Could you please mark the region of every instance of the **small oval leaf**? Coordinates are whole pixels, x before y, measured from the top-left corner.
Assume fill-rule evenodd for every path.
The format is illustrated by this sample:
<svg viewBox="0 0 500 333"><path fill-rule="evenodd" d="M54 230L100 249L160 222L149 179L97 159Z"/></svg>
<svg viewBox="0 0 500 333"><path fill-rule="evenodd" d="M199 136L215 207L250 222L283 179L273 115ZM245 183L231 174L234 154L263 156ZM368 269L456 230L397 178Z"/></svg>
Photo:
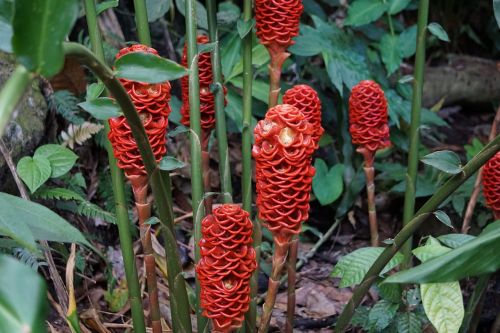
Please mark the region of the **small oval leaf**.
<svg viewBox="0 0 500 333"><path fill-rule="evenodd" d="M457 154L451 151L437 151L423 157L421 160L423 163L434 167L439 170L451 174L457 174L462 172L461 161Z"/></svg>
<svg viewBox="0 0 500 333"><path fill-rule="evenodd" d="M186 166L186 164L171 156L166 156L164 157L163 157L159 164L159 168L162 170L167 171L171 171L182 168Z"/></svg>
<svg viewBox="0 0 500 333"><path fill-rule="evenodd" d="M118 77L134 81L150 83L158 83L178 79L189 74L186 68L170 60L151 54L139 52L133 52L123 56L116 61L115 66Z"/></svg>
<svg viewBox="0 0 500 333"><path fill-rule="evenodd" d="M119 106L114 99L106 97L103 97L83 102L78 104L82 109L89 113L95 118L99 120L107 120L110 118L118 117L123 115Z"/></svg>
<svg viewBox="0 0 500 333"><path fill-rule="evenodd" d="M446 42L451 42L447 33L441 25L435 22L428 24L429 33L430 32L431 33L439 39Z"/></svg>
<svg viewBox="0 0 500 333"><path fill-rule="evenodd" d="M34 192L50 178L52 172L49 160L43 156L33 157L25 156L18 161L17 168L17 172L19 176L24 182L28 187L32 193Z"/></svg>

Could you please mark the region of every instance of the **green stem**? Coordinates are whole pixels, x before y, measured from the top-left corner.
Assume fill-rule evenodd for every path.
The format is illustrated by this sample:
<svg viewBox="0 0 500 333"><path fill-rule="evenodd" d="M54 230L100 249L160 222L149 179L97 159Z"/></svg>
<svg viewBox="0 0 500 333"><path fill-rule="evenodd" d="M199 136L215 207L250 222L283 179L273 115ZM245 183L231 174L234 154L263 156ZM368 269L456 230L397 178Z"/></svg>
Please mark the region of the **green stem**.
<svg viewBox="0 0 500 333"><path fill-rule="evenodd" d="M144 45L151 46L151 39L150 35L149 24L147 14L147 9L145 0L134 0L135 18L137 29L138 38L140 43Z"/></svg>
<svg viewBox="0 0 500 333"><path fill-rule="evenodd" d="M473 326L473 320L475 317L479 317L480 312L479 309L489 282L491 274L485 274L487 275L480 276L477 281L475 287L467 305L463 321L459 333L475 332L477 330Z"/></svg>
<svg viewBox="0 0 500 333"><path fill-rule="evenodd" d="M487 145L468 163L463 167L462 172L453 176L441 187L437 191L418 211L413 219L403 227L403 228L395 237L392 245L388 246L377 259L368 271L360 284L355 290L351 298L338 319L335 332L344 332L354 313L356 308L360 303L385 266L411 236L423 225L427 218L431 216L433 211L470 177L497 152L500 150L500 136L498 136Z"/></svg>
<svg viewBox="0 0 500 333"><path fill-rule="evenodd" d="M410 131L409 136L410 141L406 181L406 188L404 206L403 223L403 227L407 225L414 215L415 206L416 178L418 169L419 135L424 73L425 57L425 41L428 16L429 0L420 0L418 12L417 39L414 75ZM402 251L405 258L404 266L407 267L411 266L412 236L404 246Z"/></svg>
<svg viewBox="0 0 500 333"><path fill-rule="evenodd" d="M167 258L168 281L171 293L171 307L174 332L191 332L190 311L185 282L182 273L182 268L175 238L174 225L174 218L172 204L169 199L168 186L163 181L146 133L136 110L129 96L119 81L114 75L113 71L82 45L75 43L64 43L63 45L66 56L76 57L84 65L90 68L94 73L105 85L120 106L129 125L140 152L156 202L165 203L157 205L160 220L164 227L165 246Z"/></svg>
<svg viewBox="0 0 500 333"><path fill-rule="evenodd" d="M125 185L122 171L117 165L110 142L106 140L106 148L110 169L117 222L121 250L124 262L125 275L129 292L129 298L134 330L137 333L146 333L146 328L139 281L136 266L130 227L130 224L125 193ZM100 31L98 27L95 0L85 0L84 2L87 22L91 44L94 52L99 60L104 62L104 53ZM108 137L109 130L109 126L108 122L104 122L106 138Z"/></svg>
<svg viewBox="0 0 500 333"><path fill-rule="evenodd" d="M185 7L186 30L187 50L187 61L189 69L189 95L190 117L190 137L191 171L192 203L194 231L195 265L200 259L200 251L199 242L201 238L201 221L204 215L203 198L203 183L201 153L201 126L199 90L198 63L197 30L195 0L185 0ZM202 316L202 310L198 303L196 309L197 323L199 332L203 332L207 329L208 319ZM200 285L198 279L196 279L196 299L200 300Z"/></svg>
<svg viewBox="0 0 500 333"><path fill-rule="evenodd" d="M0 139L3 135L3 132L9 121L12 113L23 96L27 88L35 76L27 70L24 66L18 64L11 76L3 86L2 90L0 92Z"/></svg>
<svg viewBox="0 0 500 333"><path fill-rule="evenodd" d="M223 193L224 203L232 203L232 189L230 165L229 160L227 136L226 119L224 108L225 96L224 97L223 81L219 41L216 16L217 12L215 0L207 0L206 3L208 20L209 38L211 43L216 43L211 55L213 82L215 86L215 105L216 127L216 133L218 145L219 161L219 169L221 184L221 192Z"/></svg>

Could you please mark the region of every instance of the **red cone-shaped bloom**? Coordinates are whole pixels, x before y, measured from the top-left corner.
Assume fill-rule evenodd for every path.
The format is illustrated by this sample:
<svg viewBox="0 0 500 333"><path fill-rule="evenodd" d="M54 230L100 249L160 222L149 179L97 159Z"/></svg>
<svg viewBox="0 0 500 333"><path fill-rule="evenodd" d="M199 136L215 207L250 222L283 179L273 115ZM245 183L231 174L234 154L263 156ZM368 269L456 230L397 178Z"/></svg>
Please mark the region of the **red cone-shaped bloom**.
<svg viewBox="0 0 500 333"><path fill-rule="evenodd" d="M387 102L384 93L378 84L369 80L364 80L353 87L351 93L349 100L349 111L350 131L352 139L352 143L373 152L379 149L387 147L390 145L389 131L387 115Z"/></svg>
<svg viewBox="0 0 500 333"><path fill-rule="evenodd" d="M295 42L291 39L299 34L299 25L300 17L303 11L303 6L301 0L255 0L256 33L262 45L271 46L284 50Z"/></svg>
<svg viewBox="0 0 500 333"><path fill-rule="evenodd" d="M297 85L286 91L283 97L283 103L292 105L299 109L304 115L307 120L312 124L314 132L313 133L313 138L316 143L318 143L324 131L321 125L321 102L316 91L308 85L303 84L301 85Z"/></svg>
<svg viewBox="0 0 500 333"><path fill-rule="evenodd" d="M248 311L250 299L250 278L257 265L255 252L252 246L252 223L249 219L249 214L236 204L224 204L214 209L212 214L205 217L202 222L202 239L200 240L201 258L197 265L196 270L201 287L200 302L205 317L212 319L214 332L228 333L241 326L244 319L244 314Z"/></svg>
<svg viewBox="0 0 500 333"><path fill-rule="evenodd" d="M210 86L213 82L213 78L211 60L211 56L208 52L200 54L198 63L199 73L200 97L200 105L201 127L202 129L210 131L215 127L215 106L214 95L210 90ZM182 95L181 119L181 123L189 128L190 122L189 91L189 86L188 77L186 76L181 79ZM187 47L185 44L181 61L182 66L188 67L187 60ZM207 36L201 35L197 37L197 44L206 44L210 41ZM224 88L224 94L226 94L226 88Z"/></svg>
<svg viewBox="0 0 500 333"><path fill-rule="evenodd" d="M166 154L166 133L168 125L168 117L171 111L169 104L171 87L169 82L154 84L130 81L125 79L120 79L120 81L128 93L143 123L156 159L158 161ZM125 171L126 175L133 175L146 174L143 162L136 143L126 119L123 115L119 117L109 119L110 131L108 136L113 148L114 154L117 159L118 166ZM149 47L142 45L134 45L123 49L116 56L117 59L126 54L133 52L140 52L151 53L157 55L157 51Z"/></svg>
<svg viewBox="0 0 500 333"><path fill-rule="evenodd" d="M257 198L256 202L259 212L259 217L273 234L276 240L282 243L288 242L292 235L300 233L301 223L308 219L310 191L315 170L311 163L311 159L316 145L312 137L314 130L303 114L294 106L285 104L275 106L268 111L264 120L259 121L254 131L255 137L255 143L253 147L252 154L256 162L256 186Z"/></svg>
<svg viewBox="0 0 500 333"><path fill-rule="evenodd" d="M497 152L484 166L482 170L482 174L483 192L486 199L487 204L493 211L496 219L500 219L500 152Z"/></svg>

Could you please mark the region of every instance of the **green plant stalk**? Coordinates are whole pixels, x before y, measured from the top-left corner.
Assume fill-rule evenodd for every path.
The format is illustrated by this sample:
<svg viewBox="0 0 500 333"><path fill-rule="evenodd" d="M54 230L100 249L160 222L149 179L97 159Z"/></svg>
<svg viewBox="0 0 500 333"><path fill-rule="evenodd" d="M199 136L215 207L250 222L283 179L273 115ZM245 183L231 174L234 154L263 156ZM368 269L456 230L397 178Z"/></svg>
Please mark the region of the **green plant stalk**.
<svg viewBox="0 0 500 333"><path fill-rule="evenodd" d="M480 276L477 281L475 287L467 305L462 323L459 333L475 332L477 330L471 326L474 318L477 313L482 301L490 279L491 274L485 274L487 275Z"/></svg>
<svg viewBox="0 0 500 333"><path fill-rule="evenodd" d="M414 215L415 207L416 179L418 168L418 160L420 120L422 101L424 75L425 57L425 42L428 17L429 0L420 0L418 11L417 37L416 54L415 59L411 119L409 138L410 142L409 147L409 152L406 179L406 187L403 218L403 227L407 225ZM404 267L411 266L412 237L411 236L403 247L402 251L405 258Z"/></svg>
<svg viewBox="0 0 500 333"><path fill-rule="evenodd" d="M0 138L3 136L4 130L8 123L12 113L23 96L27 88L34 78L34 75L27 70L24 66L18 65L10 77L4 85L0 93Z"/></svg>
<svg viewBox="0 0 500 333"><path fill-rule="evenodd" d="M462 168L462 172L453 176L442 186L437 191L418 211L413 219L403 227L403 228L395 237L392 244L386 248L369 269L362 281L355 290L350 300L339 317L335 328L335 332L343 332L348 325L354 313L356 308L360 303L385 266L411 236L424 224L428 217L433 215L433 211L469 178L497 152L500 150L500 136L498 136L487 145L473 158Z"/></svg>
<svg viewBox="0 0 500 333"><path fill-rule="evenodd" d="M138 39L140 43L151 47L151 41L149 25L147 14L147 9L145 0L134 0L135 18L137 29Z"/></svg>
<svg viewBox="0 0 500 333"><path fill-rule="evenodd" d="M287 313L285 333L293 333L296 299L295 295L296 279L296 267L297 263L298 249L299 241L297 236L295 236L290 244L290 246L287 261Z"/></svg>
<svg viewBox="0 0 500 333"><path fill-rule="evenodd" d="M111 144L107 138L109 131L109 123L106 121L104 122L106 138L105 143L110 169L117 222L120 245L124 262L125 275L129 292L129 298L134 330L137 333L145 333L146 329L139 280L136 267L131 234L129 217L127 207L123 174L116 161ZM102 44L101 35L98 27L95 0L84 0L87 24L92 48L98 59L104 62L104 52Z"/></svg>
<svg viewBox="0 0 500 333"><path fill-rule="evenodd" d="M221 185L221 191L223 194L223 199L224 203L232 203L232 189L230 165L229 160L227 136L226 119L224 108L224 102L225 98L224 93L219 39L217 25L217 9L215 0L206 0L206 6L208 19L209 39L211 43L216 43L211 55L213 79L215 89L214 93L215 99L216 133L218 146L219 160L219 169Z"/></svg>
<svg viewBox="0 0 500 333"><path fill-rule="evenodd" d="M135 108L129 96L110 68L101 61L91 52L82 45L75 43L64 43L63 46L66 56L74 57L84 65L90 68L99 79L103 82L122 110L126 118L138 147L146 169L155 200L164 204L158 205L159 218L164 227L162 228L166 242L165 247L167 259L168 280L171 292L171 307L174 332L191 332L190 310L185 283L182 273L182 268L174 234L174 218L172 206L167 189L168 185L164 183L144 128Z"/></svg>
<svg viewBox="0 0 500 333"><path fill-rule="evenodd" d="M186 30L187 52L187 61L189 68L189 95L190 117L190 138L191 172L192 203L194 231L195 265L200 261L200 251L199 242L201 239L201 221L204 215L203 198L204 191L203 186L201 151L201 124L200 109L199 86L198 63L197 30L195 0L185 0L185 7ZM196 312L198 331L203 333L207 329L208 321L202 314L202 310L199 305L200 295L200 285L198 279L196 279L196 298L199 302L196 305Z"/></svg>

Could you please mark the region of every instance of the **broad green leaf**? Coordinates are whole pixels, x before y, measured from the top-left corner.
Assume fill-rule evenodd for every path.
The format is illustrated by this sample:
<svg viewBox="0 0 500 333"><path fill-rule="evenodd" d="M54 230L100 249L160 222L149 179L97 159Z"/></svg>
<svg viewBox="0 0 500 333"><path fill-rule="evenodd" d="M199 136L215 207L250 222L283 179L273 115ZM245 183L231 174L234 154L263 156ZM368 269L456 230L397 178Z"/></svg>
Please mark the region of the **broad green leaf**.
<svg viewBox="0 0 500 333"><path fill-rule="evenodd" d="M315 28L305 25L300 25L300 35L293 39L297 42L290 47L289 46L289 51L293 54L301 56L313 56L318 54L322 52L328 45L324 45L325 41Z"/></svg>
<svg viewBox="0 0 500 333"><path fill-rule="evenodd" d="M195 2L196 20L198 27L199 27L205 30L208 30L207 12L205 8L201 2L197 1ZM175 0L175 3L178 10L181 14L181 15L185 16L185 0Z"/></svg>
<svg viewBox="0 0 500 333"><path fill-rule="evenodd" d="M370 311L368 315L368 320L370 328L378 332L383 330L388 327L395 315L398 309L399 305L398 303L393 303L385 300L381 300L374 305Z"/></svg>
<svg viewBox="0 0 500 333"><path fill-rule="evenodd" d="M434 212L435 217L441 222L447 226L451 228L453 228L453 226L450 218L445 212L441 210L438 210Z"/></svg>
<svg viewBox="0 0 500 333"><path fill-rule="evenodd" d="M55 144L48 144L38 147L34 154L34 158L40 157L44 157L49 161L52 172L51 173L51 177L54 178L60 177L70 171L73 166L78 158L78 156L69 149L61 145Z"/></svg>
<svg viewBox="0 0 500 333"><path fill-rule="evenodd" d="M16 224L25 225L34 237L34 239L69 243L78 243L93 248L91 244L84 237L81 232L64 219L49 209L39 204L14 196L0 192L0 210L3 214L0 214L0 225L16 221ZM13 237L15 240L19 240Z"/></svg>
<svg viewBox="0 0 500 333"><path fill-rule="evenodd" d="M268 83L260 80L254 80L252 83L252 96L257 99L265 103L268 103L269 85ZM230 84L231 83L236 87L242 89L243 87L243 80L241 76L239 76L230 80Z"/></svg>
<svg viewBox="0 0 500 333"><path fill-rule="evenodd" d="M395 72L400 66L402 60L399 49L399 45L400 41L398 36L389 34L387 34L382 37L380 44L381 57L389 75Z"/></svg>
<svg viewBox="0 0 500 333"><path fill-rule="evenodd" d="M5 333L30 332L31 333L43 333L47 332L45 321L49 309L46 295L47 291L46 284L43 278L35 271L29 267L6 255L0 255L0 288L0 332Z"/></svg>
<svg viewBox="0 0 500 333"><path fill-rule="evenodd" d="M399 40L398 49L400 54L402 58L406 58L410 57L414 55L416 51L416 44L417 26L413 25L402 32L399 36Z"/></svg>
<svg viewBox="0 0 500 333"><path fill-rule="evenodd" d="M390 15L394 15L400 12L406 8L409 4L412 1L410 0L389 0L389 5L388 12Z"/></svg>
<svg viewBox="0 0 500 333"><path fill-rule="evenodd" d="M438 256L446 253L450 251L450 249L446 247L439 244L430 244L428 245L422 246L414 249L412 252L420 261L424 262L428 260Z"/></svg>
<svg viewBox="0 0 500 333"><path fill-rule="evenodd" d="M240 58L241 40L237 33L233 32L233 33L228 35L225 39L221 47L221 53L222 71L224 77L228 78L232 71L235 65Z"/></svg>
<svg viewBox="0 0 500 333"><path fill-rule="evenodd" d="M235 4L229 1L219 2L217 14L217 24L224 26L230 26L237 22L241 15L241 11L239 7Z"/></svg>
<svg viewBox="0 0 500 333"><path fill-rule="evenodd" d="M186 165L185 163L171 156L166 156L161 159L161 160L159 164L159 168L162 170L167 171L171 171L185 167Z"/></svg>
<svg viewBox="0 0 500 333"><path fill-rule="evenodd" d="M170 60L152 54L139 52L135 52L124 55L115 62L115 67L118 77L134 81L153 83L158 83L178 79L188 74L187 69L180 65Z"/></svg>
<svg viewBox="0 0 500 333"><path fill-rule="evenodd" d="M153 22L159 19L165 15L168 11L170 7L171 1L169 0L146 0L146 4L148 20L149 22Z"/></svg>
<svg viewBox="0 0 500 333"><path fill-rule="evenodd" d="M384 248L378 247L368 247L364 248L361 248L354 251L341 258L330 275L341 278L339 286L341 288L349 287L360 283L368 270L371 266L384 250ZM401 253L397 253L385 267L381 274L385 274L393 268L400 264L404 258Z"/></svg>
<svg viewBox="0 0 500 333"><path fill-rule="evenodd" d="M460 159L457 154L451 151L445 151L437 151L424 156L421 160L422 163L432 166L437 169L446 173L451 174L457 174L462 172L462 168Z"/></svg>
<svg viewBox="0 0 500 333"><path fill-rule="evenodd" d="M349 6L347 18L344 22L345 25L360 26L374 21L381 17L385 13L388 8L387 4L381 0L357 0Z"/></svg>
<svg viewBox="0 0 500 333"><path fill-rule="evenodd" d="M498 26L500 29L500 0L493 0L493 6L495 18Z"/></svg>
<svg viewBox="0 0 500 333"><path fill-rule="evenodd" d="M108 9L113 8L118 6L119 2L118 0L106 0L108 1L103 1L97 4L96 5L96 14L98 15L107 10Z"/></svg>
<svg viewBox="0 0 500 333"><path fill-rule="evenodd" d="M24 182L28 187L32 193L34 192L50 178L52 172L50 163L48 159L42 156L37 157L33 157L25 156L19 160L16 169L19 176Z"/></svg>
<svg viewBox="0 0 500 333"><path fill-rule="evenodd" d="M448 282L446 283L438 283L422 284L420 287L421 291L422 303L426 314L430 321L436 329L438 333L457 333L461 325L464 315L464 309L462 295L459 283L457 282Z"/></svg>
<svg viewBox="0 0 500 333"><path fill-rule="evenodd" d="M247 34L251 32L255 24L255 20L253 19L248 21L244 21L241 19L237 21L237 29L240 39L243 39Z"/></svg>
<svg viewBox="0 0 500 333"><path fill-rule="evenodd" d="M80 103L77 105L84 110L89 113L95 118L99 120L107 120L110 118L118 117L123 115L121 109L114 99L106 97L102 97Z"/></svg>
<svg viewBox="0 0 500 333"><path fill-rule="evenodd" d="M303 0L302 2L304 7L304 11L309 14L309 15L318 17L322 19L323 20L327 20L328 18L325 12L319 3L314 0Z"/></svg>
<svg viewBox="0 0 500 333"><path fill-rule="evenodd" d="M8 53L12 53L12 48L11 41L13 33L12 26L13 2L8 0L0 1L0 50Z"/></svg>
<svg viewBox="0 0 500 333"><path fill-rule="evenodd" d="M16 0L13 21L13 28L14 34L12 40L12 45L18 61L31 71L46 77L50 77L58 73L62 68L64 64L64 56L62 43L70 32L78 15L78 0Z"/></svg>
<svg viewBox="0 0 500 333"><path fill-rule="evenodd" d="M338 164L329 169L328 168L324 160L317 158L314 165L316 169L316 173L312 181L312 185L314 193L321 205L327 205L333 202L339 198L343 191L343 173L344 169L342 164Z"/></svg>
<svg viewBox="0 0 500 333"><path fill-rule="evenodd" d="M401 301L402 293L402 289L400 285L398 284L391 284L384 283L377 285L377 287L380 295L382 299L389 301L393 303L400 303Z"/></svg>
<svg viewBox="0 0 500 333"><path fill-rule="evenodd" d="M438 237L438 240L445 245L453 249L457 248L472 240L476 238L476 237L471 235L459 233L455 233L457 234L451 234L443 235Z"/></svg>
<svg viewBox="0 0 500 333"><path fill-rule="evenodd" d="M87 85L85 101L91 101L96 99L101 95L104 90L105 85L101 82L97 83L93 83L89 85Z"/></svg>
<svg viewBox="0 0 500 333"><path fill-rule="evenodd" d="M431 33L439 39L446 42L451 42L447 33L441 25L435 22L428 24L428 29L430 33Z"/></svg>
<svg viewBox="0 0 500 333"><path fill-rule="evenodd" d="M258 68L270 61L270 57L266 47L261 44L257 44L252 50L252 65ZM226 80L229 81L233 78L243 73L243 62L241 58L240 60L233 68L231 73Z"/></svg>
<svg viewBox="0 0 500 333"><path fill-rule="evenodd" d="M396 319L397 327L397 332L400 333L421 333L422 331L421 327L422 325L419 319L415 313L411 312L404 312L398 314Z"/></svg>

